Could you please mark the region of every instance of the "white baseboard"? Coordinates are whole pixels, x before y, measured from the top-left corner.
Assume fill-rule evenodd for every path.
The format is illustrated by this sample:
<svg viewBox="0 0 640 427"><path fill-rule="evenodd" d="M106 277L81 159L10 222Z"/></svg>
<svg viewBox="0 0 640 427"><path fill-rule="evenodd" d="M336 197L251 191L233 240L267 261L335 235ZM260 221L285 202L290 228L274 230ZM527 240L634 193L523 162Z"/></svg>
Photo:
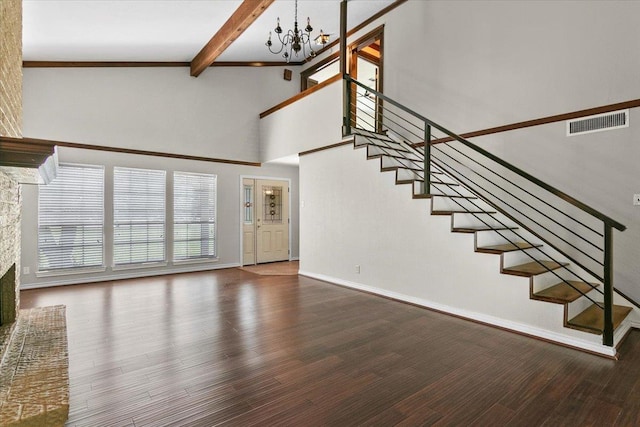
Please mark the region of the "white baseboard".
<svg viewBox="0 0 640 427"><path fill-rule="evenodd" d="M292 257L291 256L290 261L299 261L300 258L298 257Z"/></svg>
<svg viewBox="0 0 640 427"><path fill-rule="evenodd" d="M182 273L205 271L229 268L240 267L239 263L207 265L199 264L189 264L156 270L135 271L127 270L122 270L118 273L91 277L74 276L56 280L50 280L43 282L25 284L21 284L20 289L24 290L60 286L72 285L110 281L139 278Z"/></svg>
<svg viewBox="0 0 640 427"><path fill-rule="evenodd" d="M460 317L495 326L530 336L536 337L563 345L576 348L610 357L615 357L617 353L615 348L597 344L528 325L510 321L485 314L466 310L441 304L427 300L366 285L333 277L300 270L300 275L316 279L346 287L371 293L406 302L427 308L451 314Z"/></svg>

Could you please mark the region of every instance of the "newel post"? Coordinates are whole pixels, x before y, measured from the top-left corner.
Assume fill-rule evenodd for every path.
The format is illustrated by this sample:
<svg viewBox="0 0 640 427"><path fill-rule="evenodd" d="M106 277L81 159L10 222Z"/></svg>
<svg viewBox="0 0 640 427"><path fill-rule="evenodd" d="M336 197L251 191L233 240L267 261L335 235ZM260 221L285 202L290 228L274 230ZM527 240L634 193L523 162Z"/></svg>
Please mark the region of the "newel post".
<svg viewBox="0 0 640 427"><path fill-rule="evenodd" d="M349 75L347 65L347 0L342 0L340 3L340 67L343 80L343 136L350 135L351 133L351 83L348 79Z"/></svg>
<svg viewBox="0 0 640 427"><path fill-rule="evenodd" d="M423 166L424 171L423 194L427 195L430 194L431 158L431 126L425 122L424 143L424 148L423 146L424 154L424 168Z"/></svg>
<svg viewBox="0 0 640 427"><path fill-rule="evenodd" d="M612 226L606 222L604 224L604 281L604 318L603 341L603 345L613 347L614 336L613 319L613 274L612 261L613 263Z"/></svg>

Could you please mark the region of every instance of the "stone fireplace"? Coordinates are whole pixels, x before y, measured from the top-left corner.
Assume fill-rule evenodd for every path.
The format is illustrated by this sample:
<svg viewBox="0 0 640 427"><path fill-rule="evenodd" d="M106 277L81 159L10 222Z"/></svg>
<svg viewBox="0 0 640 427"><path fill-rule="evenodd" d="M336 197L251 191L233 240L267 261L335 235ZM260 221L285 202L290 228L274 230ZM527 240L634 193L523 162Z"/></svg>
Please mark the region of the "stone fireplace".
<svg viewBox="0 0 640 427"><path fill-rule="evenodd" d="M0 5L0 70L0 127L0 136L4 136L18 138L22 137L22 5L21 0L1 0ZM8 273L14 277L12 290L10 284L5 285L3 279L2 294L2 311L3 323L14 320L19 307L20 211L20 188L16 179L4 171L0 171L0 277L4 277Z"/></svg>
<svg viewBox="0 0 640 427"><path fill-rule="evenodd" d="M0 324L6 326L14 321L19 307L19 283L20 247L20 189L18 184L5 174L0 171L0 299Z"/></svg>

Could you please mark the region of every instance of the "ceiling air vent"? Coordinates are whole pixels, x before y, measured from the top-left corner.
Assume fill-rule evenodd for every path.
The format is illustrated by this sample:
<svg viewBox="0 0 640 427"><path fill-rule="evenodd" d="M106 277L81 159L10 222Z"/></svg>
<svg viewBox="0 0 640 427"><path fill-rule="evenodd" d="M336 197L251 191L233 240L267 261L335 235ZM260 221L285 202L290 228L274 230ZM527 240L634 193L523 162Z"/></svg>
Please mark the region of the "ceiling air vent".
<svg viewBox="0 0 640 427"><path fill-rule="evenodd" d="M567 136L571 136L597 132L621 128L629 126L629 110L618 111L595 115L567 121Z"/></svg>

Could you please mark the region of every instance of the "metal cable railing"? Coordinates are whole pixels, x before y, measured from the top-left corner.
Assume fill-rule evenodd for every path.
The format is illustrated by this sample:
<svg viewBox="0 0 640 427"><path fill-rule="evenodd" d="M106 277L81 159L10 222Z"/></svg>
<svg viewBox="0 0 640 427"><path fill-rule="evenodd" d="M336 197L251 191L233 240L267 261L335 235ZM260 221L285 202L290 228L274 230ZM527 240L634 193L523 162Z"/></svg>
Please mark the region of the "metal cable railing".
<svg viewBox="0 0 640 427"><path fill-rule="evenodd" d="M519 244L525 243L524 249L517 249L537 265L602 309L604 313L603 344L613 346L613 290L612 251L613 228L624 232L625 226L548 184L382 94L345 75L345 97L347 116L343 122L345 134L357 133L368 139L390 168L396 168L397 177L401 169L415 183L420 183L419 193L426 195L449 195L459 211L470 214L487 228L491 229L505 241L517 248ZM506 220L494 215L489 221L483 214L483 202L502 214ZM592 288L585 292L574 285L574 281L586 283ZM432 179L433 174L443 174L454 183ZM603 301L597 301L587 294L591 289L600 294ZM592 280L603 283L602 290ZM512 221L519 227L515 229L508 221ZM546 243L542 248L536 240ZM551 267L545 261L556 263ZM448 142L436 143L446 138Z"/></svg>

